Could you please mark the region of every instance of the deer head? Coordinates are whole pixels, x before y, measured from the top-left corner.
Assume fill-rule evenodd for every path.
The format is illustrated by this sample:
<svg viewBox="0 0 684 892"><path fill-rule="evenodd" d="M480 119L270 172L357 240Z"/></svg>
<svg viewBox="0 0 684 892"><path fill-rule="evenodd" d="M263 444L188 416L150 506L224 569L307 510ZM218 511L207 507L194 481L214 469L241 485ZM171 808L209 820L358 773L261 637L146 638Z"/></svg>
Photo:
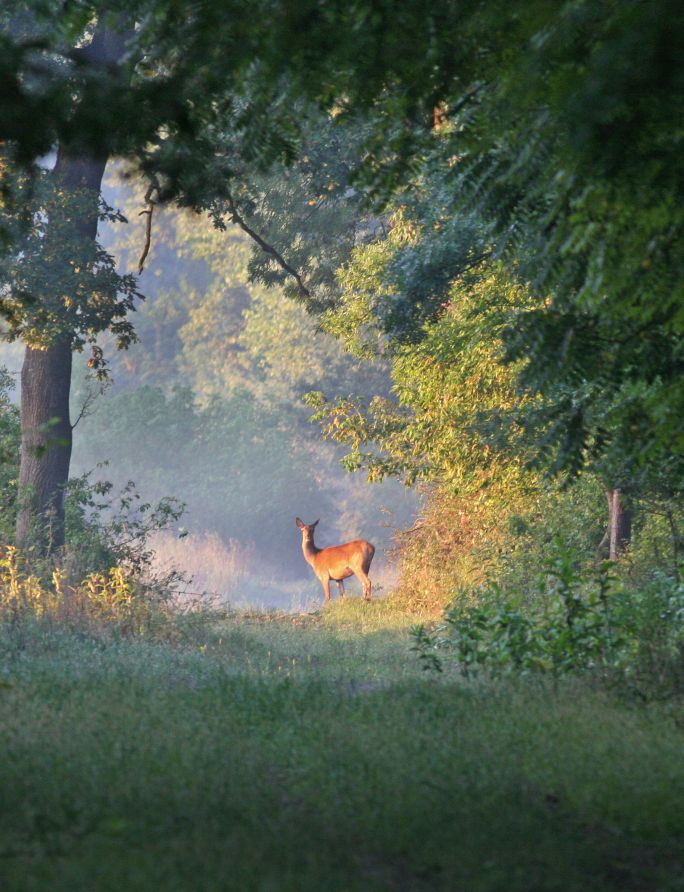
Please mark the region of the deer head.
<svg viewBox="0 0 684 892"><path fill-rule="evenodd" d="M304 541L313 541L313 533L315 528L319 522L319 519L311 524L306 524L298 517L295 518L296 525L302 532Z"/></svg>

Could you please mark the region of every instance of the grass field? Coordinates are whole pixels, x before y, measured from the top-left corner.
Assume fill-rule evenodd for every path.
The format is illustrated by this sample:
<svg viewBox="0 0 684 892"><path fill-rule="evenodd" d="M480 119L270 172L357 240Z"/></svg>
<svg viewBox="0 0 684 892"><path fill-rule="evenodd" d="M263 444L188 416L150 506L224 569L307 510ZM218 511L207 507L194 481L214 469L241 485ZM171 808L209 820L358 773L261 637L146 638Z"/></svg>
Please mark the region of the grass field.
<svg viewBox="0 0 684 892"><path fill-rule="evenodd" d="M409 651L408 618L384 603L348 599L315 616L234 616L173 645L137 640L102 640L44 624L2 629L0 640L0 890L70 890L450 890L506 892L684 889L684 736L673 709L628 706L581 683L465 683L455 676L426 677Z"/></svg>

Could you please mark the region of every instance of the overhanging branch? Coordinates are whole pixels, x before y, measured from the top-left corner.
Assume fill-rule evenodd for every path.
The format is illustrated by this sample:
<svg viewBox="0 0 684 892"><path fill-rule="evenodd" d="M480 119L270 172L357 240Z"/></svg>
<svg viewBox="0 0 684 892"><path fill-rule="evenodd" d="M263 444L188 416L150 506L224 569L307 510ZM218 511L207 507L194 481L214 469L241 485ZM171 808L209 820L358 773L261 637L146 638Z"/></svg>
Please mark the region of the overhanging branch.
<svg viewBox="0 0 684 892"><path fill-rule="evenodd" d="M305 286L300 275L273 246L266 242L256 231L252 229L240 215L235 205L232 195L228 191L227 196L228 207L232 221L237 225L255 241L263 251L273 257L280 267L296 281L300 295L306 298L311 298L310 290Z"/></svg>

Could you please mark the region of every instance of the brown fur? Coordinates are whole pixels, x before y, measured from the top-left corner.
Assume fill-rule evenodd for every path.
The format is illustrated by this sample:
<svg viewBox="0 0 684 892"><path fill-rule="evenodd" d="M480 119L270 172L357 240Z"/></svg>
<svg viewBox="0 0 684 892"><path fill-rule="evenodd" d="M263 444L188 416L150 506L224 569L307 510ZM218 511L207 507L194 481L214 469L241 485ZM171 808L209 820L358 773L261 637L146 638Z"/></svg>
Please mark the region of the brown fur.
<svg viewBox="0 0 684 892"><path fill-rule="evenodd" d="M311 565L323 588L326 600L330 601L330 580L337 581L340 596L344 595L343 580L355 574L362 585L365 600L371 600L371 583L368 574L375 550L372 544L364 540L354 540L343 544L322 549L317 548L314 542L314 529L319 521L307 525L297 517L296 525L302 532L302 548L305 559Z"/></svg>

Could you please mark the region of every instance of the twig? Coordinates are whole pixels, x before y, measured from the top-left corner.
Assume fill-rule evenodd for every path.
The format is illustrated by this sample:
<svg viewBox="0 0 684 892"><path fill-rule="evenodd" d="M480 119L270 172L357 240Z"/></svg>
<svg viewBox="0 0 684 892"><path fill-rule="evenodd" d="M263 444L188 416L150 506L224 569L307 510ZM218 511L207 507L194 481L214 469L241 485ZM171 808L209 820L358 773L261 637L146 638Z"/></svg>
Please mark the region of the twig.
<svg viewBox="0 0 684 892"><path fill-rule="evenodd" d="M425 522L417 522L413 527L408 529L400 530L398 532L399 537L412 534L418 532L425 527Z"/></svg>
<svg viewBox="0 0 684 892"><path fill-rule="evenodd" d="M238 212L232 197L228 191L227 196L227 201L232 221L236 224L254 240L260 247L263 251L273 257L283 270L296 280L300 294L307 298L311 297L310 292L304 283L300 275L284 258L273 246L269 244L254 230L248 225Z"/></svg>
<svg viewBox="0 0 684 892"><path fill-rule="evenodd" d="M99 395L101 395L104 391L104 386L101 386L98 393L90 390L86 396L76 419L71 426L72 432L76 427L77 425L83 418L88 416L90 407Z"/></svg>
<svg viewBox="0 0 684 892"><path fill-rule="evenodd" d="M141 275L144 269L144 265L150 249L151 243L152 218L154 206L152 199L152 194L154 190L159 188L152 182L147 191L145 197L145 202L148 208L138 213L139 216L147 215L146 223L145 240L142 253L138 263L138 275Z"/></svg>

